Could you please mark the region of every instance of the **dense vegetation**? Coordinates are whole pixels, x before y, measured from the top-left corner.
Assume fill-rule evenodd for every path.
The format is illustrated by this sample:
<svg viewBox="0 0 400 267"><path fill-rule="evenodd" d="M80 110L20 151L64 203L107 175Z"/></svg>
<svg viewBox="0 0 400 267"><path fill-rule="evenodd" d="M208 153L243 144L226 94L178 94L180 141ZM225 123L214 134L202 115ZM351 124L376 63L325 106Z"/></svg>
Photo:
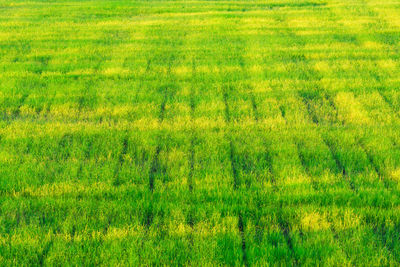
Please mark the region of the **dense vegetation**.
<svg viewBox="0 0 400 267"><path fill-rule="evenodd" d="M194 265L314 265L399 265L400 259L400 1L362 0L172 1L93 1L0 0L0 265L86 265L189 264Z"/></svg>

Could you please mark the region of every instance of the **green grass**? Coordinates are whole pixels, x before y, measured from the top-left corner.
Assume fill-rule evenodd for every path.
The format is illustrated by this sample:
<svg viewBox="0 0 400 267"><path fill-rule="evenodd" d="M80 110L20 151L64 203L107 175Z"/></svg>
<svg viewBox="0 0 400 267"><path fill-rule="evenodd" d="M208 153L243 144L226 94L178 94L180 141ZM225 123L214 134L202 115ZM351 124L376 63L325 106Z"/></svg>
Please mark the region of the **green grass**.
<svg viewBox="0 0 400 267"><path fill-rule="evenodd" d="M174 1L90 1L0 0L0 266L61 265L244 265L248 266L285 265L361 266L380 265L392 266L400 263L400 1L360 0Z"/></svg>

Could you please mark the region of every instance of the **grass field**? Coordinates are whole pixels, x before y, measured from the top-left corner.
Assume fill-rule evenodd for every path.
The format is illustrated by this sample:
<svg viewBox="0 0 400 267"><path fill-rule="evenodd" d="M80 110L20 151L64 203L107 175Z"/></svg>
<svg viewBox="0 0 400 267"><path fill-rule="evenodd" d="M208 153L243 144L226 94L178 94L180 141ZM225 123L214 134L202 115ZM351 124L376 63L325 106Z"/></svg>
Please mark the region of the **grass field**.
<svg viewBox="0 0 400 267"><path fill-rule="evenodd" d="M143 1L0 0L0 265L168 265L328 265L333 266L400 265L400 0L390 0Z"/></svg>

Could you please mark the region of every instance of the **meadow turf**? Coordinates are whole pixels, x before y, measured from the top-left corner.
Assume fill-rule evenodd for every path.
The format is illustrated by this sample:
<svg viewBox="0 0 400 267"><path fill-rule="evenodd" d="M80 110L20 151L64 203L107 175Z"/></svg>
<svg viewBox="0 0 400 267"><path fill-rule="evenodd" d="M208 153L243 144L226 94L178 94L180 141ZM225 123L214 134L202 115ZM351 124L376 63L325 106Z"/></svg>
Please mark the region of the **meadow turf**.
<svg viewBox="0 0 400 267"><path fill-rule="evenodd" d="M259 265L314 265L333 266L400 265L400 0L390 0L142 1L114 0L56 1L38 0L0 0L0 266L63 265Z"/></svg>

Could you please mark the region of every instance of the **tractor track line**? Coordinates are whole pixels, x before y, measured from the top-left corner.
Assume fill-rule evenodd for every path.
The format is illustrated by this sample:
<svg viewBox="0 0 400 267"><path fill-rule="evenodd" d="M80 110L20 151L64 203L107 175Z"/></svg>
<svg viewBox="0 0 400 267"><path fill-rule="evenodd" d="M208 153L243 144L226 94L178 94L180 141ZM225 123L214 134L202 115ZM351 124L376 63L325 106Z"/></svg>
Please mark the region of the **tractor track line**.
<svg viewBox="0 0 400 267"><path fill-rule="evenodd" d="M351 190L355 192L358 192L358 188L355 186L354 182L349 176L345 168L336 154L334 146L326 137L322 136L324 142L327 146L333 159L335 162L338 170L341 174L344 179L348 182Z"/></svg>
<svg viewBox="0 0 400 267"><path fill-rule="evenodd" d="M374 158L370 152L366 147L364 143L363 143L361 139L359 139L358 142L358 144L360 147L364 152L365 153L370 164L371 165L378 176L379 179L383 182L386 189L389 189L390 187L389 181L387 179L387 175L385 175L384 171L377 165L374 159Z"/></svg>
<svg viewBox="0 0 400 267"><path fill-rule="evenodd" d="M285 239L287 245L289 249L292 254L293 260L294 261L293 264L295 266L299 266L299 260L297 256L296 255L294 248L294 242L290 234L290 230L289 226L287 222L283 217L282 219L282 207L280 206L278 213L278 225Z"/></svg>
<svg viewBox="0 0 400 267"><path fill-rule="evenodd" d="M190 156L189 159L189 166L188 183L189 191L192 192L193 190L193 178L194 174L195 156L195 148L194 150L195 144L196 135L195 126L195 121L194 123L196 105L195 100L195 93L196 67L196 63L194 59L192 59L192 80L190 96L190 119L192 127L191 128L190 148L189 151Z"/></svg>
<svg viewBox="0 0 400 267"><path fill-rule="evenodd" d="M242 259L244 266L249 266L247 256L246 248L246 244L244 228L245 227L244 225L242 213L240 211L238 218L238 227L241 238Z"/></svg>
<svg viewBox="0 0 400 267"><path fill-rule="evenodd" d="M353 181L348 176L345 167L341 162L339 158L336 155L335 150L332 143L325 137L321 134L322 140L329 150L331 155L334 160L339 171L344 179L348 182L350 187L352 191L356 192L358 191ZM319 123L319 120L317 116L310 106L309 102L305 97L301 96L300 96L304 104L305 105L306 105L309 116L312 118L312 122L318 127ZM326 98L335 111L337 111L337 110L330 96L329 98Z"/></svg>
<svg viewBox="0 0 400 267"><path fill-rule="evenodd" d="M128 144L128 133L126 133L123 140L122 141L122 149L118 157L118 163L115 167L114 172L114 179L113 183L115 186L119 186L120 185L122 181L120 179L119 174L123 164L125 160L125 155L127 154Z"/></svg>
<svg viewBox="0 0 400 267"><path fill-rule="evenodd" d="M297 152L298 155L302 166L306 173L309 177L311 181L311 184L314 190L318 191L319 189L318 183L314 180L313 176L306 163L306 161L303 153L301 150L302 145L300 141L299 140L295 140L295 141Z"/></svg>

